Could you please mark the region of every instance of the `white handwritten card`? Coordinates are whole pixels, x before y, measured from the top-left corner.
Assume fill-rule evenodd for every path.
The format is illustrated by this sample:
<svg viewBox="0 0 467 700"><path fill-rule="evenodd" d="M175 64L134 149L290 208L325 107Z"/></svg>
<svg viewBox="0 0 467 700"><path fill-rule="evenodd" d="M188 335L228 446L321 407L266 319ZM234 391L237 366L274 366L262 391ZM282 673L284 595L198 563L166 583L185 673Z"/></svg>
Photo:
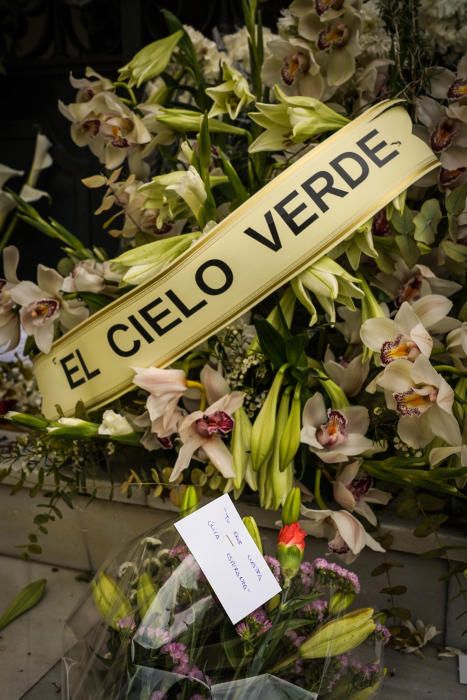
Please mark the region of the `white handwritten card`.
<svg viewBox="0 0 467 700"><path fill-rule="evenodd" d="M233 624L235 624L269 600L282 590L245 526L230 497L225 494L177 522L175 526L206 577Z"/></svg>

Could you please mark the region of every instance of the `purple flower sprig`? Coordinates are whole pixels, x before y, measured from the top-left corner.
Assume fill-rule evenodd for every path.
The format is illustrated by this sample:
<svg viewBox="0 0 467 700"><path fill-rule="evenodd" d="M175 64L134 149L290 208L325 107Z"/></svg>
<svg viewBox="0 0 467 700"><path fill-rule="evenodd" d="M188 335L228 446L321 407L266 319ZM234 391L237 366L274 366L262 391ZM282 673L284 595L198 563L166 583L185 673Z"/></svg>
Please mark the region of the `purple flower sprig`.
<svg viewBox="0 0 467 700"><path fill-rule="evenodd" d="M358 576L354 573L335 563L329 561L323 558L317 558L312 564L315 576L315 581L325 585L338 588L343 593L351 593L358 594L360 591L360 582Z"/></svg>

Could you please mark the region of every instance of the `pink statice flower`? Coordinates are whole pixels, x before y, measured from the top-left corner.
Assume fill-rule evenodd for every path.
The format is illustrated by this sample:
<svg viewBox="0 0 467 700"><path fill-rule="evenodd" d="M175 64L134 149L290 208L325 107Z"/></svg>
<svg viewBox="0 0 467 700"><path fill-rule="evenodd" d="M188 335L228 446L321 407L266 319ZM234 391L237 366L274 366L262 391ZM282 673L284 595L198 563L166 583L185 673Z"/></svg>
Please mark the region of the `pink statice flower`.
<svg viewBox="0 0 467 700"><path fill-rule="evenodd" d="M317 580L326 585L338 586L339 589L357 594L360 592L360 582L358 576L354 573L335 563L323 558L318 558L313 562L313 566Z"/></svg>

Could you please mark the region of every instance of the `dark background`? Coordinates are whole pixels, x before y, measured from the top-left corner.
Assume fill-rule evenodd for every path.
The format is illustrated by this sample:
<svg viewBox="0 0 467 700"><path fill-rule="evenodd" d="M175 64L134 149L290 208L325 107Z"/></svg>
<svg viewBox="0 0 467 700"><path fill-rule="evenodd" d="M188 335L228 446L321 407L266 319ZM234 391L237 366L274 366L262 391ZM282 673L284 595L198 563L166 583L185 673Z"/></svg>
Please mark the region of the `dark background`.
<svg viewBox="0 0 467 700"><path fill-rule="evenodd" d="M102 198L102 191L90 191L81 184L81 178L98 173L101 166L88 149L75 147L70 137L69 122L58 112L57 103L59 98L67 104L73 100L75 92L69 82L70 70L77 77L82 77L86 66L91 66L100 73L115 79L118 69L146 44L168 34L160 8L168 8L184 23L191 25L211 38L213 29L228 33L243 25L241 0L115 0L0 0L0 58L4 71L0 78L0 163L28 172L33 154L35 136L39 128L52 142L53 166L42 173L37 186L52 194L51 204L44 199L34 204L44 216L51 215L80 237L88 245L104 245L111 253L117 242L102 230L101 221L92 214ZM54 265L60 257L59 244L20 222L10 240L21 250L20 277L34 279L37 262ZM287 0L265 0L262 6L263 22L272 28ZM10 179L6 186L18 190L21 180Z"/></svg>

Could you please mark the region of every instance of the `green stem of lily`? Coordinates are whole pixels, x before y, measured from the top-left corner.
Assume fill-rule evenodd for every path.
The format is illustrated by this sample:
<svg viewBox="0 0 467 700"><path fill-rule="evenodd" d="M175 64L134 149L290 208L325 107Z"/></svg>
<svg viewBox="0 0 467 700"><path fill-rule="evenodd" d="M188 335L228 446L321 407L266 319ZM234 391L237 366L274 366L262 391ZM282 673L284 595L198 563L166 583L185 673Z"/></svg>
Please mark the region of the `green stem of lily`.
<svg viewBox="0 0 467 700"><path fill-rule="evenodd" d="M118 81L114 83L115 88L116 87L120 87L125 88L129 95L130 95L131 103L133 106L137 104L137 100L135 94L133 90L127 83Z"/></svg>
<svg viewBox="0 0 467 700"><path fill-rule="evenodd" d="M207 403L207 399L206 392L205 388L203 384L197 381L187 380L186 382L187 388L193 388L199 390L201 395L200 398L200 403L199 410L204 411L206 407Z"/></svg>
<svg viewBox="0 0 467 700"><path fill-rule="evenodd" d="M327 506L322 497L320 487L321 483L322 471L321 469L317 468L315 472L314 495L315 499L317 503L321 509L326 510Z"/></svg>
<svg viewBox="0 0 467 700"><path fill-rule="evenodd" d="M461 370L457 368L450 365L435 365L434 369L439 372L448 372L452 374L454 374L461 377L467 377L467 370Z"/></svg>
<svg viewBox="0 0 467 700"><path fill-rule="evenodd" d="M0 241L0 254L8 243L10 238L13 233L17 223L18 217L16 213L15 213L12 218L3 235Z"/></svg>

